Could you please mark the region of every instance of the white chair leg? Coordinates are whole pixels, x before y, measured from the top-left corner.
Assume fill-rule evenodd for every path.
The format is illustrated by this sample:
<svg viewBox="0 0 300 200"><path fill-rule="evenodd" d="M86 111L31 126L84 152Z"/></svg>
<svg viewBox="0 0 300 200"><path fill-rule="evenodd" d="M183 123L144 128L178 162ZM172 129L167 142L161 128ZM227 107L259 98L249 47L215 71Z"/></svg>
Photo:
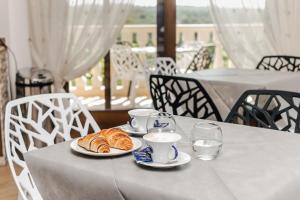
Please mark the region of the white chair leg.
<svg viewBox="0 0 300 200"><path fill-rule="evenodd" d="M117 88L117 82L118 78L115 78L113 75L111 78L111 93L114 94L116 92Z"/></svg>
<svg viewBox="0 0 300 200"><path fill-rule="evenodd" d="M136 89L136 85L137 81L135 77L134 79L133 77L132 82L130 86L130 91L129 98L130 102L133 107L135 106Z"/></svg>

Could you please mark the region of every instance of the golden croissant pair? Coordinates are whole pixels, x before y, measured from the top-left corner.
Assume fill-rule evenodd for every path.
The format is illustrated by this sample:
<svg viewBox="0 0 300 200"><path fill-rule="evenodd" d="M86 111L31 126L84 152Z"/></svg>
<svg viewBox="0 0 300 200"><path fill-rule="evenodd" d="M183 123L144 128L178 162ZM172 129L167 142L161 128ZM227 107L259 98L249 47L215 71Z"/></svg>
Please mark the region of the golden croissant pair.
<svg viewBox="0 0 300 200"><path fill-rule="evenodd" d="M124 150L129 150L133 148L133 143L131 139L126 132L125 132L118 128L112 128L108 129L104 129L97 133L90 134L86 136L79 139L78 141L78 145L84 148L89 151L100 153L109 153L111 147L114 148Z"/></svg>

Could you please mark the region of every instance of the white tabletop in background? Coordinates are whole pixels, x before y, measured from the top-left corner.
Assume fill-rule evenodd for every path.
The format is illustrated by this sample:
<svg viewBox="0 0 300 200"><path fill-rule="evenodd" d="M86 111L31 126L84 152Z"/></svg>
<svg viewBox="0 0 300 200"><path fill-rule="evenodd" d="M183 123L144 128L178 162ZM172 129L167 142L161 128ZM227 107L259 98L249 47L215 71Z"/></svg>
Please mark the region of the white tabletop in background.
<svg viewBox="0 0 300 200"><path fill-rule="evenodd" d="M254 89L264 89L283 90L295 92L300 92L300 73L294 72L286 72L270 71L258 70L236 69L223 69L215 69L203 70L191 73L190 74L178 75L179 76L194 78L200 81L200 82L204 87L212 98L220 112L223 119L225 119L231 109L241 94L247 90Z"/></svg>
<svg viewBox="0 0 300 200"><path fill-rule="evenodd" d="M157 48L152 46L148 47L135 47L131 48L133 52L138 53L155 53L157 52ZM177 47L176 50L176 52L180 53L191 52L195 52L199 49L197 49L190 47Z"/></svg>

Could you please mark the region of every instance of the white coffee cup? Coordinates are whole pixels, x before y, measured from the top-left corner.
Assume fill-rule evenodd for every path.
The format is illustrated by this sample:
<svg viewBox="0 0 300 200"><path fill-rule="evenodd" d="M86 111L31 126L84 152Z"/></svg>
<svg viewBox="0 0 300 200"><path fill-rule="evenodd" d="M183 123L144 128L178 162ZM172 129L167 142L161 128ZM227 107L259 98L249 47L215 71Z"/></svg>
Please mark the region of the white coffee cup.
<svg viewBox="0 0 300 200"><path fill-rule="evenodd" d="M129 117L130 115L130 119L129 123L132 128L136 131L145 132L147 132L147 123L148 117L152 114L158 113L159 112L153 109L134 109L129 111L128 110Z"/></svg>
<svg viewBox="0 0 300 200"><path fill-rule="evenodd" d="M176 160L178 156L178 151L176 146L176 142L177 142L181 139L181 135L180 135L176 133L151 133L144 135L143 138L148 146L150 147L152 152L151 153L152 160L153 162L166 164L169 163L176 161Z"/></svg>

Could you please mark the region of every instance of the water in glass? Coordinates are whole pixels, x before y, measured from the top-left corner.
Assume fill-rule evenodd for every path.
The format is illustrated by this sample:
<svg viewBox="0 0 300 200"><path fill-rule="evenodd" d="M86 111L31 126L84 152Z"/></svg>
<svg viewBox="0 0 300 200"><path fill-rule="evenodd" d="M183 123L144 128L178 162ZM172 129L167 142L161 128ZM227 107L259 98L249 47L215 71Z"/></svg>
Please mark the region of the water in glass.
<svg viewBox="0 0 300 200"><path fill-rule="evenodd" d="M216 158L219 154L221 150L222 146L222 133L221 128L217 125L213 123L203 122L199 122L194 125L191 135L192 135L192 147L196 158L198 158L202 160L212 160Z"/></svg>

